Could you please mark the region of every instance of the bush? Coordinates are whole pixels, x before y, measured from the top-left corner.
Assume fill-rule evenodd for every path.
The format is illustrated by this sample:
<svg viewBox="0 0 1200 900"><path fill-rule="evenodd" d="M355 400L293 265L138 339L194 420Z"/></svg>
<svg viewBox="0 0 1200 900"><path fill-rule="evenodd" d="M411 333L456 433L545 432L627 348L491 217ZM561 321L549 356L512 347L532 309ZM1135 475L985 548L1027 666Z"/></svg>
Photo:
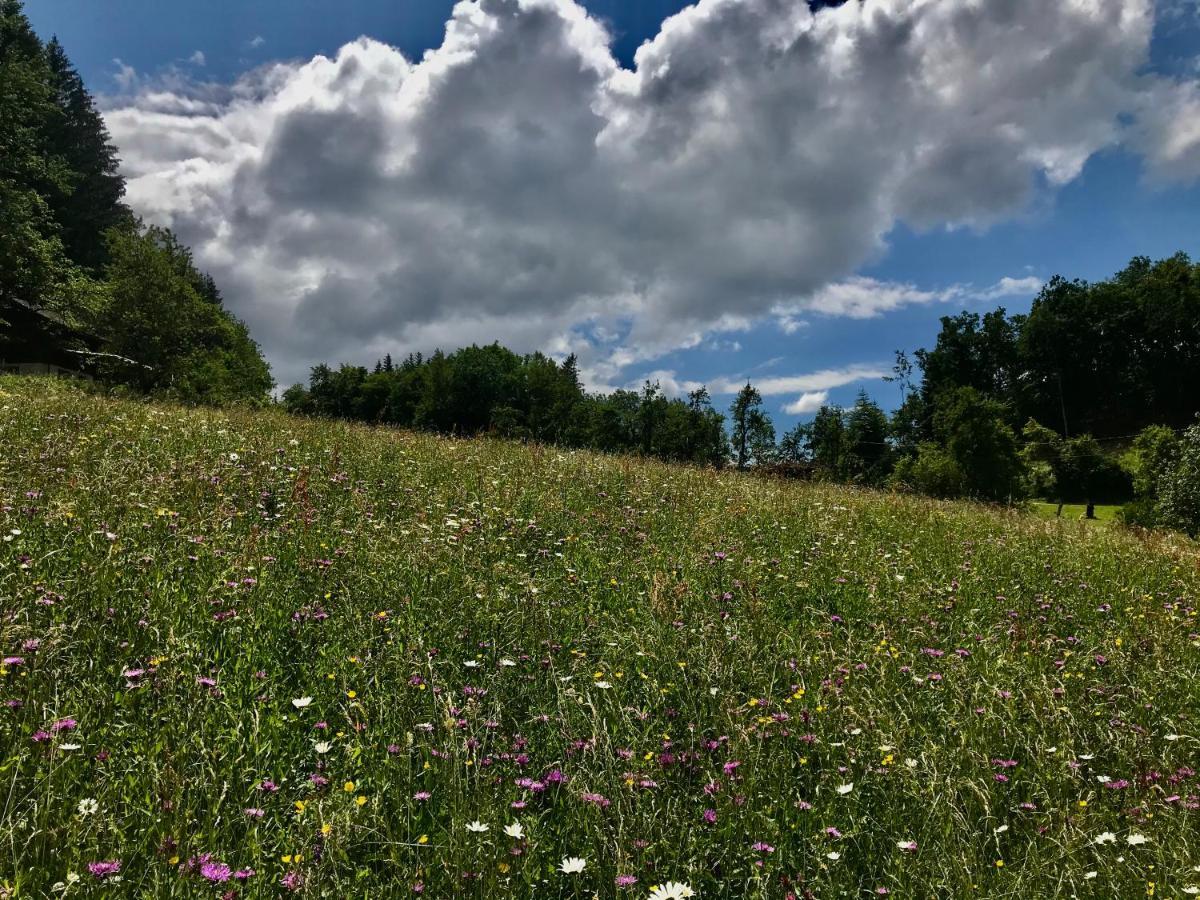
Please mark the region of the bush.
<svg viewBox="0 0 1200 900"><path fill-rule="evenodd" d="M1200 425L1195 425L1186 430L1178 446L1178 455L1168 470L1161 474L1159 481L1159 496L1155 508L1162 525L1181 531L1193 536L1200 536Z"/></svg>
<svg viewBox="0 0 1200 900"><path fill-rule="evenodd" d="M1119 521L1126 526L1150 529L1160 525L1155 503L1153 499L1137 498L1123 505L1118 512Z"/></svg>
<svg viewBox="0 0 1200 900"><path fill-rule="evenodd" d="M927 442L920 444L916 455L902 459L897 465L891 479L892 486L903 487L938 498L951 498L965 496L968 491L968 480L961 467L949 453L937 444Z"/></svg>

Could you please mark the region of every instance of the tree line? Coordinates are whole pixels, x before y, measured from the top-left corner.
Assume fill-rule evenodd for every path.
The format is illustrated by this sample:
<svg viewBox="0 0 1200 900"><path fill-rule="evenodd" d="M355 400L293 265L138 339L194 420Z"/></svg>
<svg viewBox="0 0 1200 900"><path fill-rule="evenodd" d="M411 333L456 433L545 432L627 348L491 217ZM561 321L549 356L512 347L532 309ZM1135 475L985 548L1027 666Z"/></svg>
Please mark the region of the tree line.
<svg viewBox="0 0 1200 900"><path fill-rule="evenodd" d="M189 251L169 230L143 225L123 202L125 188L115 147L92 97L57 38L44 44L32 29L19 0L0 0L0 357L10 362L45 362L28 356L53 351L79 369L104 381L193 402L267 401L273 383L267 366L245 326L225 309L213 279L196 268Z"/></svg>
<svg viewBox="0 0 1200 900"><path fill-rule="evenodd" d="M1137 257L1113 278L1092 284L1055 277L1043 288L1027 315L1008 315L1005 309L943 317L934 347L899 353L889 381L898 387L901 402L890 416L863 391L850 408L829 405L779 438L759 392L747 382L723 416L703 387L682 398L668 398L657 384L597 395L582 389L574 356L560 363L541 354L520 356L496 344L377 363L373 369L352 365L314 367L308 386L293 385L281 400L291 412L370 421L458 434L494 433L500 436L697 463L925 493L933 496L1013 503L1036 497L1069 504L1120 503L1129 523L1200 532L1200 426L1195 425L1200 398L1200 267L1180 254L1157 262Z"/></svg>
<svg viewBox="0 0 1200 900"><path fill-rule="evenodd" d="M1200 266L1181 253L1157 262L1138 256L1112 278L1092 283L1055 277L1044 286L1027 315L1008 315L1005 309L943 317L935 345L912 354L898 352L890 381L898 385L902 401L890 418L863 394L849 411L829 406L780 441L779 456L814 463L825 478L909 489L936 496L1015 502L1032 497L1086 505L1089 517L1097 503L1123 504L1122 517L1127 523L1200 533L1200 288Z"/></svg>
<svg viewBox="0 0 1200 900"><path fill-rule="evenodd" d="M427 357L413 354L397 364L388 355L371 369L346 363L335 369L323 364L313 368L308 386L294 385L282 393L282 406L293 413L352 419L457 434L493 433L499 436L611 452L635 453L676 461L723 466L728 451L723 416L715 410L704 388L692 392L686 399L667 397L658 385L647 382L641 391L620 390L607 394L588 394L582 387L574 355L560 363L538 352L521 356L497 344L464 348L448 354L438 351Z"/></svg>

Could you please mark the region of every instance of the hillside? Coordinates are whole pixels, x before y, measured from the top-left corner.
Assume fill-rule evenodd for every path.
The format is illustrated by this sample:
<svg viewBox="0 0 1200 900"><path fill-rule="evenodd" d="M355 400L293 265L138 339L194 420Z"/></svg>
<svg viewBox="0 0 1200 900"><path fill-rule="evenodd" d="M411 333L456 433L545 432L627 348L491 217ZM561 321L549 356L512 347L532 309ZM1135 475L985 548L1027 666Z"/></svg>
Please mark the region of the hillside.
<svg viewBox="0 0 1200 900"><path fill-rule="evenodd" d="M64 382L0 378L0 654L0 771L3 775L0 880L17 897L68 896L279 896L645 897L666 881L688 884L700 897L1179 896L1200 883L1198 560L1193 545L965 505L807 485L488 440L458 441L262 412L228 413L95 398Z"/></svg>

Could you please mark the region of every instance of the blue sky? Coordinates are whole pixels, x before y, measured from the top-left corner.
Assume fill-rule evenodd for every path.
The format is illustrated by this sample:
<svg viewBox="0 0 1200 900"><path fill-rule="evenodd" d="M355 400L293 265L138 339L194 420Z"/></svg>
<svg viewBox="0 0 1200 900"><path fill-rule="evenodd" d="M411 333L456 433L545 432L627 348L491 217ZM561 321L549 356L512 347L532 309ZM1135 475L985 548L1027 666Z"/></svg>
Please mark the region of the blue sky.
<svg viewBox="0 0 1200 900"><path fill-rule="evenodd" d="M1056 273L1093 280L1110 275L1135 255L1159 257L1181 250L1200 256L1200 186L1194 177L1164 180L1148 169L1149 151L1122 140L1095 147L1078 173L1056 185L1044 170L1032 169L1033 192L1014 204L1005 198L999 210L971 211L967 224L941 212L920 223L898 213L886 226L884 244L852 255L836 274L936 292L962 286L948 302L912 302L865 319L804 309L803 326L788 333L761 303L755 316L732 328L699 317L685 326L705 331L701 339L670 344L670 321L688 308L667 303L643 349L628 353L626 365L598 364L598 383L632 384L649 373L667 373L679 383L809 373L874 363L889 366L893 351L931 344L941 316L967 308L983 311L1001 303L1015 312L1029 307L1028 290L996 300L971 298L1003 279L1047 278ZM362 34L394 47L412 62L442 43L452 4L435 0L349 0L335 4L305 0L174 0L28 0L26 12L41 35L57 34L87 82L114 110L114 135L123 148L128 145L134 174L149 173L157 154L144 117L159 112L146 97L163 86L182 95L212 97L213 85L229 85L262 64L285 59L300 67L319 53L330 56ZM222 278L222 252L210 237L221 229L192 221L150 189L148 180L130 196L152 219L166 217L195 245L202 264L210 260L233 305L259 335L268 319L260 275L232 268ZM398 350L430 339L452 343L460 333L431 319L428 329L401 339L382 322L387 312L371 309L374 330L326 347L314 340L261 339L277 372L285 379L322 357L359 362L394 339ZM1176 84L1200 73L1200 13L1194 4L1177 2L1159 7L1146 65L1130 65L1129 83L1148 75ZM582 5L609 28L613 58L628 70L638 45L657 36L662 20L685 5L661 0L590 0ZM827 388L828 401L847 403L861 386L888 406L896 399L896 388L869 378ZM562 349L562 339L536 330L499 330L496 336L521 349ZM797 419L782 409L797 398L794 391L767 397L768 408L783 428ZM320 326L312 298L299 300L291 329ZM639 331L638 312L603 327ZM137 85L119 81L117 60L138 73ZM462 331L462 340L487 337L486 325ZM1131 110L1109 110L1115 122L1128 124ZM590 325L569 329L575 340L592 333ZM792 275L801 293L812 290L810 282ZM721 301L737 313L737 301L726 295ZM985 166L970 177L988 180ZM731 284L748 277L740 266ZM372 273L375 286L386 273Z"/></svg>

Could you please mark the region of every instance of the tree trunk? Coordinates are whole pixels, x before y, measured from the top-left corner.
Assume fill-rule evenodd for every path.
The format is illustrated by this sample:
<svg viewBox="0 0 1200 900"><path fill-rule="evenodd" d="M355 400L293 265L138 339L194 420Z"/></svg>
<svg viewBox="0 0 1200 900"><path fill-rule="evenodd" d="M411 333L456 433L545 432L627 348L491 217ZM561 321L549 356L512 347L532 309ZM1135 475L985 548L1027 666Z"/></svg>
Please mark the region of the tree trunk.
<svg viewBox="0 0 1200 900"><path fill-rule="evenodd" d="M1056 518L1061 518L1061 517L1064 504L1061 500L1058 504L1056 512Z"/></svg>
<svg viewBox="0 0 1200 900"><path fill-rule="evenodd" d="M1095 509L1094 504L1090 500L1086 505L1086 509L1085 518L1089 520L1095 519Z"/></svg>

